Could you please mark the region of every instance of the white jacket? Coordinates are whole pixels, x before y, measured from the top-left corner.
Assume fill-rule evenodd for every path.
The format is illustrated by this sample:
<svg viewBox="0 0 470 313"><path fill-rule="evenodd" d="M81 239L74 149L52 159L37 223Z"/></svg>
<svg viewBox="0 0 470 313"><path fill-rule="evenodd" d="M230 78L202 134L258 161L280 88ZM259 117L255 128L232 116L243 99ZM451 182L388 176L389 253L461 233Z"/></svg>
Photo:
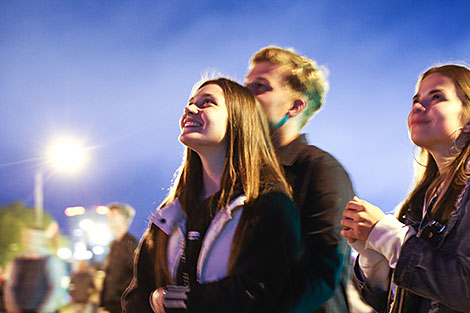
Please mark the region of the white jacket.
<svg viewBox="0 0 470 313"><path fill-rule="evenodd" d="M228 206L216 214L212 220L203 240L202 245L197 264L197 281L200 283L206 283L219 280L227 276L227 267L234 234L240 219L243 209L243 205L246 199L245 195L241 195L230 202ZM169 273L175 281L176 279L176 273L185 244L186 228L186 217L177 198L173 202L159 209L148 218L158 227L169 236L167 251L167 261ZM188 239L195 238L199 238L199 233L195 232L188 234Z"/></svg>

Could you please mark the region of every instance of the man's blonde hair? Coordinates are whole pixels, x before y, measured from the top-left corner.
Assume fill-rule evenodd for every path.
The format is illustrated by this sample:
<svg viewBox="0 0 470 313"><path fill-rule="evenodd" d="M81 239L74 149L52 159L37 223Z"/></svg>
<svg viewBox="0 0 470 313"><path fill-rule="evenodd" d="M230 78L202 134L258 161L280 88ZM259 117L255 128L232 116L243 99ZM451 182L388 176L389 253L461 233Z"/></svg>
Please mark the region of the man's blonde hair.
<svg viewBox="0 0 470 313"><path fill-rule="evenodd" d="M307 98L307 105L303 113L304 119L301 127L305 126L309 119L320 109L324 102L324 99L329 87L326 77L327 75L327 69L322 66L318 66L315 61L306 57L297 54L292 48L284 49L274 46L270 46L262 49L255 53L250 61L250 70L257 64L263 62L268 62L285 67L286 73L284 80L290 87L294 91Z"/></svg>

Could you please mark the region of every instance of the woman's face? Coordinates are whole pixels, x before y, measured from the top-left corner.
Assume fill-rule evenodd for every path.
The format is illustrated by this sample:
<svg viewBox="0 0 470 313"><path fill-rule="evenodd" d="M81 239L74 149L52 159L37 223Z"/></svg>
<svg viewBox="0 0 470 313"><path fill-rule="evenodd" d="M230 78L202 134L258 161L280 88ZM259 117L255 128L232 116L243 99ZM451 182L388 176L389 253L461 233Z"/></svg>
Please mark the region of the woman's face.
<svg viewBox="0 0 470 313"><path fill-rule="evenodd" d="M462 103L457 94L456 87L451 79L438 73L433 73L422 80L416 94L413 98L413 102L412 109L408 117L408 129L411 140L417 145L428 150L432 153L438 153L444 156L448 155L452 146L454 141L460 133L459 128L463 126L461 121L462 113Z"/></svg>
<svg viewBox="0 0 470 313"><path fill-rule="evenodd" d="M198 90L193 97L189 100L184 113L180 121L181 133L179 139L183 144L199 153L206 151L214 152L214 149L225 149L226 145L226 136L228 121L228 113L222 88L215 84L208 84Z"/></svg>

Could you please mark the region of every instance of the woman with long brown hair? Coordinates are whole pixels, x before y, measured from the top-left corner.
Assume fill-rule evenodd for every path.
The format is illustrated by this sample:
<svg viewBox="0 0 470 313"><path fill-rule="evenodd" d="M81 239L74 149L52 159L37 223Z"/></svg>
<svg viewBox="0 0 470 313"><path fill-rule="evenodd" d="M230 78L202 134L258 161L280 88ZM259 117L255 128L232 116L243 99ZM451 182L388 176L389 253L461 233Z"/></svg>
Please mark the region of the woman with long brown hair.
<svg viewBox="0 0 470 313"><path fill-rule="evenodd" d="M192 312L279 312L285 304L284 290L289 286L289 270L300 253L299 222L297 210L291 198L291 192L272 148L268 125L262 110L248 89L228 79L220 78L204 82L189 100L180 122L181 132L179 139L187 148L184 160L177 179L168 196L150 218L151 223L138 248L135 271L133 281L123 296L123 307L126 312L172 312L175 308Z"/></svg>
<svg viewBox="0 0 470 313"><path fill-rule="evenodd" d="M441 312L470 312L470 187L470 143L470 68L457 65L444 65L431 68L421 75L417 84L411 111L408 117L408 127L411 141L422 149L417 167L421 170L417 176L416 185L400 208L397 218L385 214L378 208L363 200L355 198L347 204L342 224L345 228L342 233L360 254L354 270L364 298L378 312L436 313Z"/></svg>

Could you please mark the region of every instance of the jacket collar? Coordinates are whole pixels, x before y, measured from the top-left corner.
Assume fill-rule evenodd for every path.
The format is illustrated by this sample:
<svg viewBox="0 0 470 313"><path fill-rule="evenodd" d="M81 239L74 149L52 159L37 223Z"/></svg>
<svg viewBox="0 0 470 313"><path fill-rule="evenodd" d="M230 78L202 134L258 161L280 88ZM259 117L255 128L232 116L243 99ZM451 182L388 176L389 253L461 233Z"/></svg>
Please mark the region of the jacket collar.
<svg viewBox="0 0 470 313"><path fill-rule="evenodd" d="M277 149L277 153L282 165L285 166L292 166L297 158L298 155L305 145L308 144L305 133L298 136L298 137L288 144Z"/></svg>
<svg viewBox="0 0 470 313"><path fill-rule="evenodd" d="M170 235L175 227L179 227L186 234L185 226L186 222L186 216L182 208L178 198L177 198L167 205L157 209L154 213L150 215L149 220L164 232L168 235ZM232 211L239 207L243 205L247 197L243 194L231 201L227 207L223 209L221 213L223 214L225 220L230 220Z"/></svg>
<svg viewBox="0 0 470 313"><path fill-rule="evenodd" d="M165 234L170 235L175 227L180 227L185 234L185 224L186 216L177 197L173 201L165 206L159 208L149 217L150 221L163 231Z"/></svg>

